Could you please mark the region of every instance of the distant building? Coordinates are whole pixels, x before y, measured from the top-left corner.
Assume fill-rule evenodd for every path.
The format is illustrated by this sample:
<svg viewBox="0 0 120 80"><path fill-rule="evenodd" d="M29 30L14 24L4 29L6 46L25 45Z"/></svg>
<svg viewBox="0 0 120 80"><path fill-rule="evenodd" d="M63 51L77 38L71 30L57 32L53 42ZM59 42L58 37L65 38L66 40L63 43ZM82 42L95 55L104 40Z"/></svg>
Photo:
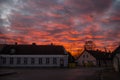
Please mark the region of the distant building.
<svg viewBox="0 0 120 80"><path fill-rule="evenodd" d="M84 50L77 60L78 65L81 66L97 66L101 67L106 66L107 67L108 66L112 66L112 63L111 54L109 53L98 51L88 50Z"/></svg>
<svg viewBox="0 0 120 80"><path fill-rule="evenodd" d="M72 56L70 52L68 52L68 62L70 63L74 63L75 62L75 58Z"/></svg>
<svg viewBox="0 0 120 80"><path fill-rule="evenodd" d="M1 50L0 55L0 67L67 67L68 65L68 55L64 47L63 46L53 45L36 45L35 43L32 45L17 45L19 44L11 45L7 45Z"/></svg>
<svg viewBox="0 0 120 80"><path fill-rule="evenodd" d="M116 72L120 71L120 46L119 46L114 50L113 55L113 66L115 70L116 71L118 71Z"/></svg>
<svg viewBox="0 0 120 80"><path fill-rule="evenodd" d="M89 52L85 50L85 51L82 52L77 60L78 65L81 66L85 66L86 64L90 64L90 63L95 66L97 65L96 59L93 55L92 56L90 52L89 54Z"/></svg>
<svg viewBox="0 0 120 80"><path fill-rule="evenodd" d="M68 60L68 67L71 68L75 68L76 66L75 58L72 56L70 52L68 52L68 57L69 55Z"/></svg>

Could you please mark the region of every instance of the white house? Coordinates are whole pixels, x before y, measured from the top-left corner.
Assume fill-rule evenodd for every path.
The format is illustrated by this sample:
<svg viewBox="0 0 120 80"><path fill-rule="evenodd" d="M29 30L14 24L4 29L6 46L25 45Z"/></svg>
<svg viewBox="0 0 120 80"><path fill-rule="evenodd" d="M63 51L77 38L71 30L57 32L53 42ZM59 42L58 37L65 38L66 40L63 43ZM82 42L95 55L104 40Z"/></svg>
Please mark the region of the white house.
<svg viewBox="0 0 120 80"><path fill-rule="evenodd" d="M115 71L119 72L120 70L120 54L116 54L113 59L113 66L115 70Z"/></svg>
<svg viewBox="0 0 120 80"><path fill-rule="evenodd" d="M85 50L84 52L83 50L83 52L79 57L77 60L78 65L81 66L85 66L86 64L90 64L97 65L96 60L96 59L92 54Z"/></svg>
<svg viewBox="0 0 120 80"><path fill-rule="evenodd" d="M113 66L115 70L116 71L118 71L116 72L120 71L120 46L118 47L117 47L113 53Z"/></svg>
<svg viewBox="0 0 120 80"><path fill-rule="evenodd" d="M21 45L15 44L17 45L6 45L2 50L0 53L0 67L67 67L68 65L68 55L64 47L63 46L53 45L34 45L36 44L30 45Z"/></svg>

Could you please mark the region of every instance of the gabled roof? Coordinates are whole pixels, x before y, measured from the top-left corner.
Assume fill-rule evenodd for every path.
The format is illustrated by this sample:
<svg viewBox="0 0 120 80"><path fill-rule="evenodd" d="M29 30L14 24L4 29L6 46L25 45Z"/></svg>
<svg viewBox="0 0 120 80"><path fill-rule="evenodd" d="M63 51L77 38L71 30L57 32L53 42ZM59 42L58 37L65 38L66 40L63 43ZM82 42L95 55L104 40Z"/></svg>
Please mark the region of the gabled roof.
<svg viewBox="0 0 120 80"><path fill-rule="evenodd" d="M107 52L98 51L94 51L90 50L92 51L86 51L88 52L98 60L100 60L111 59L111 54Z"/></svg>
<svg viewBox="0 0 120 80"><path fill-rule="evenodd" d="M1 54L9 54L14 55L12 54L19 55L65 55L66 51L65 53L65 50L63 46L53 45L6 45L1 52Z"/></svg>
<svg viewBox="0 0 120 80"><path fill-rule="evenodd" d="M120 44L114 51L113 53L116 54L120 54Z"/></svg>
<svg viewBox="0 0 120 80"><path fill-rule="evenodd" d="M120 54L120 45L113 51L112 56L113 58L116 54Z"/></svg>
<svg viewBox="0 0 120 80"><path fill-rule="evenodd" d="M99 51L95 50L97 51L91 50L84 50L80 56L79 57L85 52L85 51L89 53L95 58L98 60L100 60L111 59L112 58L110 53L106 52Z"/></svg>

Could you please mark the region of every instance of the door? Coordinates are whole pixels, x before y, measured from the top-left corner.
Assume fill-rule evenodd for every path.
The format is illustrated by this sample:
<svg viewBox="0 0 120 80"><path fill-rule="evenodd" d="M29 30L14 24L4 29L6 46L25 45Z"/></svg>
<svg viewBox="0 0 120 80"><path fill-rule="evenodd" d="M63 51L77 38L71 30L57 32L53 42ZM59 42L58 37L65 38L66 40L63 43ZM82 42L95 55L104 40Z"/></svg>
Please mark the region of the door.
<svg viewBox="0 0 120 80"><path fill-rule="evenodd" d="M62 59L60 59L60 67L64 67L64 60Z"/></svg>

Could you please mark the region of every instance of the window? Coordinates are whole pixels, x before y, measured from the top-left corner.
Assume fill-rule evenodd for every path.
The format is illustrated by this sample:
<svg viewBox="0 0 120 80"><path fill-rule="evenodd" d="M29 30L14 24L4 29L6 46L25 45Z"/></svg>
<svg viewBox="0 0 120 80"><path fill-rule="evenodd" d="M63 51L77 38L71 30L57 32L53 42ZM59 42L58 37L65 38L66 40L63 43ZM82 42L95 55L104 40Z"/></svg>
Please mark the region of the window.
<svg viewBox="0 0 120 80"><path fill-rule="evenodd" d="M57 64L57 58L53 58L53 64Z"/></svg>
<svg viewBox="0 0 120 80"><path fill-rule="evenodd" d="M60 60L60 67L63 67L64 65L64 59L62 57Z"/></svg>
<svg viewBox="0 0 120 80"><path fill-rule="evenodd" d="M83 55L83 58L85 58L85 55Z"/></svg>
<svg viewBox="0 0 120 80"><path fill-rule="evenodd" d="M46 58L46 64L49 64L49 58Z"/></svg>
<svg viewBox="0 0 120 80"><path fill-rule="evenodd" d="M64 64L64 60L61 58L60 60L60 64Z"/></svg>
<svg viewBox="0 0 120 80"><path fill-rule="evenodd" d="M39 64L42 64L42 58L39 58Z"/></svg>
<svg viewBox="0 0 120 80"><path fill-rule="evenodd" d="M1 57L1 60L2 64L6 64L6 58L5 57Z"/></svg>
<svg viewBox="0 0 120 80"><path fill-rule="evenodd" d="M34 64L35 62L35 58L31 58L31 64Z"/></svg>
<svg viewBox="0 0 120 80"><path fill-rule="evenodd" d="M21 58L19 56L17 59L17 64L21 64Z"/></svg>
<svg viewBox="0 0 120 80"><path fill-rule="evenodd" d="M24 64L27 64L27 60L28 60L25 56L24 60Z"/></svg>
<svg viewBox="0 0 120 80"><path fill-rule="evenodd" d="M10 64L13 64L14 62L14 58L12 57L10 57Z"/></svg>

